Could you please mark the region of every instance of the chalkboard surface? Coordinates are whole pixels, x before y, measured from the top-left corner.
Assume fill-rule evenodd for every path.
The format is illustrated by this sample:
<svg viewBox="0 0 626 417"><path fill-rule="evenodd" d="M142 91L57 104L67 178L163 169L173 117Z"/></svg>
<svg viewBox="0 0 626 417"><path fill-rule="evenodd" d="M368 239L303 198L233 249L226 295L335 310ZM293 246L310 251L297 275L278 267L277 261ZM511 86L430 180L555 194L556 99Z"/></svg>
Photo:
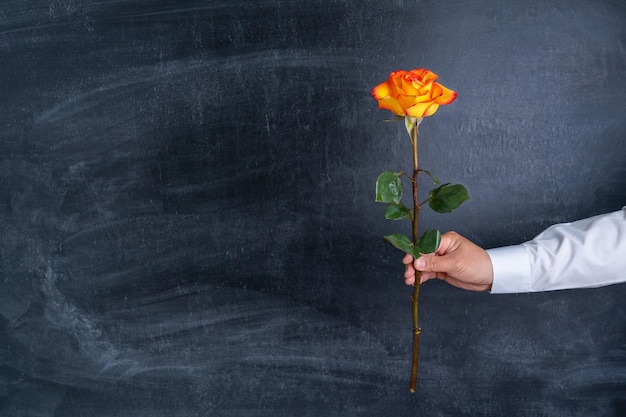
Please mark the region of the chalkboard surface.
<svg viewBox="0 0 626 417"><path fill-rule="evenodd" d="M438 281L424 285L421 295L421 363L416 394L408 394L411 336L409 288L403 284L401 254L379 238L396 226L383 219L383 207L374 203L374 182L379 172L409 168L408 140L401 124L382 123L390 114L378 109L369 91L395 69L429 68L439 74L441 83L459 92L458 99L421 124L421 164L443 180L466 184L472 198L450 216L423 211L422 228L455 229L485 247L521 243L551 224L620 209L626 202L626 3L617 0L435 1L300 0L246 1L21 0L0 3L0 416L219 416L626 416L626 285L536 294L502 295L463 292Z"/></svg>

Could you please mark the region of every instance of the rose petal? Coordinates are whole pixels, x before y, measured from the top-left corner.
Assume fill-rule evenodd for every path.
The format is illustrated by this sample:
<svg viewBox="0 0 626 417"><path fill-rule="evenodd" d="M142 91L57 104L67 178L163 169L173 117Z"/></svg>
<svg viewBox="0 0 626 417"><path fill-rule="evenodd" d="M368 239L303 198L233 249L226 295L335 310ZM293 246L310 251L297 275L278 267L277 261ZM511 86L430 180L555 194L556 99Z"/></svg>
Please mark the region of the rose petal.
<svg viewBox="0 0 626 417"><path fill-rule="evenodd" d="M397 100L389 96L382 99L378 100L378 107L382 109L386 109L390 111L399 116L406 116L406 113L403 108L398 102Z"/></svg>
<svg viewBox="0 0 626 417"><path fill-rule="evenodd" d="M439 105L435 103L431 103L430 107L427 110L423 117L427 117L433 115L438 109Z"/></svg>
<svg viewBox="0 0 626 417"><path fill-rule="evenodd" d="M431 102L433 101L430 95L430 92L426 92L426 94L415 96L413 98L413 102L411 105L419 103L426 103Z"/></svg>
<svg viewBox="0 0 626 417"><path fill-rule="evenodd" d="M416 95L417 90L414 86L412 81L404 76L396 79L396 92L399 96L400 94L404 95Z"/></svg>
<svg viewBox="0 0 626 417"><path fill-rule="evenodd" d="M410 76L414 77L420 80L422 84L428 84L434 81L439 77L434 73L432 71L421 68L420 68L410 72Z"/></svg>
<svg viewBox="0 0 626 417"><path fill-rule="evenodd" d="M405 95L400 95L396 97L396 99L401 107L404 109L406 109L416 104L415 97L410 95L409 96Z"/></svg>
<svg viewBox="0 0 626 417"><path fill-rule="evenodd" d="M440 84L437 84L441 87L442 91L440 96L435 99L435 103L446 105L444 104L449 104L457 98L457 94L455 91L451 90Z"/></svg>
<svg viewBox="0 0 626 417"><path fill-rule="evenodd" d="M438 104L431 102L425 103L419 103L406 109L406 112L408 116L419 118L423 117L427 117L433 115L437 110L439 106Z"/></svg>
<svg viewBox="0 0 626 417"><path fill-rule="evenodd" d="M433 83L432 85L431 92L431 96L434 100L435 99L442 95L443 91L443 90L442 86L438 83Z"/></svg>
<svg viewBox="0 0 626 417"><path fill-rule="evenodd" d="M433 83L429 83L420 88L419 91L419 102L431 101L433 97L433 93L432 91L433 87Z"/></svg>
<svg viewBox="0 0 626 417"><path fill-rule="evenodd" d="M391 91L387 82L383 82L377 86L372 90L372 94L375 99L379 100L390 95Z"/></svg>
<svg viewBox="0 0 626 417"><path fill-rule="evenodd" d="M396 70L390 74L389 79L395 78L399 78L405 76L407 73L407 71L403 70Z"/></svg>
<svg viewBox="0 0 626 417"><path fill-rule="evenodd" d="M387 81L393 91L396 91L396 89L401 88L401 84L402 80L406 73L406 71L402 70L397 70L399 71L392 72L389 76L388 80Z"/></svg>

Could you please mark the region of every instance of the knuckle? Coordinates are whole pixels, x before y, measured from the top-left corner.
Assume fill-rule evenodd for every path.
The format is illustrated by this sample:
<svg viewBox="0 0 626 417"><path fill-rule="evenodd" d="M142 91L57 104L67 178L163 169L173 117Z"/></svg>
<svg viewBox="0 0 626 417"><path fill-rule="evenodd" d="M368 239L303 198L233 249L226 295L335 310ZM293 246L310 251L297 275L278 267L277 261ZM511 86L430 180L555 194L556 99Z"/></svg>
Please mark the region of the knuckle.
<svg viewBox="0 0 626 417"><path fill-rule="evenodd" d="M427 258L426 263L427 269L432 272L433 272L437 271L438 265L439 264L438 260L436 256L433 256L428 259Z"/></svg>

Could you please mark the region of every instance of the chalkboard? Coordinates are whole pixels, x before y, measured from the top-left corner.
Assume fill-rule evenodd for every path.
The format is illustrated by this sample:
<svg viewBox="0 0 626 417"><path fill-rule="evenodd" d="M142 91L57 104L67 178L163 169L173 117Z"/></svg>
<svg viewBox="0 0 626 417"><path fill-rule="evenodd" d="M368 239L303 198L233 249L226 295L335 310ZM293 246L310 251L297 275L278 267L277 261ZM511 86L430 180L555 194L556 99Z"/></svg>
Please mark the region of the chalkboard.
<svg viewBox="0 0 626 417"><path fill-rule="evenodd" d="M626 3L608 0L444 1L367 0L171 1L22 0L0 3L0 416L274 416L621 416L626 414L626 285L511 296L466 292L436 281L425 284L420 296L422 333L417 393L408 394L411 341L410 289L403 284L401 254L379 237L405 225L384 220L382 207L374 202L374 182L380 171L410 168L408 140L402 124L383 123L391 114L378 109L370 90L395 69L430 68L459 98L421 124L421 165L445 181L464 183L472 198L449 216L422 211L422 227L457 231L487 248L524 242L551 224L621 209L626 203L626 53Z"/></svg>

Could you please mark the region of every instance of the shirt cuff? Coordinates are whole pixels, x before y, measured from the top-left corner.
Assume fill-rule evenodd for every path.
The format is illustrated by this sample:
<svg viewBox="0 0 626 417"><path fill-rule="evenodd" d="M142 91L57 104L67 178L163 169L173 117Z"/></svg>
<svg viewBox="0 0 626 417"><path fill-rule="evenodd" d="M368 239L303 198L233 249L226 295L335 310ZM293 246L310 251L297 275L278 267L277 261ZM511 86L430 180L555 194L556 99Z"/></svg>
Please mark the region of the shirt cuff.
<svg viewBox="0 0 626 417"><path fill-rule="evenodd" d="M525 248L520 245L516 245L486 250L491 259L493 271L493 278L492 287L490 292L494 294L513 293L520 293L529 292L531 287L531 272L529 256Z"/></svg>

